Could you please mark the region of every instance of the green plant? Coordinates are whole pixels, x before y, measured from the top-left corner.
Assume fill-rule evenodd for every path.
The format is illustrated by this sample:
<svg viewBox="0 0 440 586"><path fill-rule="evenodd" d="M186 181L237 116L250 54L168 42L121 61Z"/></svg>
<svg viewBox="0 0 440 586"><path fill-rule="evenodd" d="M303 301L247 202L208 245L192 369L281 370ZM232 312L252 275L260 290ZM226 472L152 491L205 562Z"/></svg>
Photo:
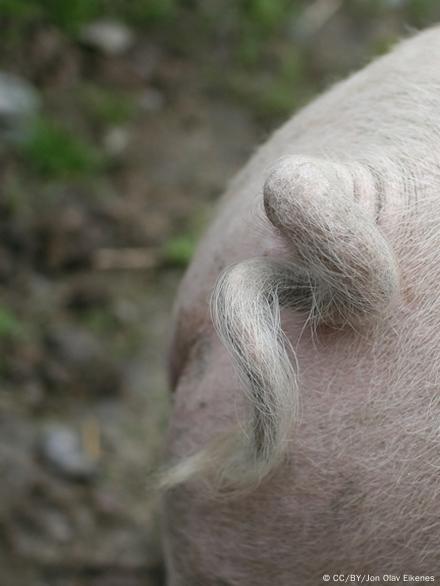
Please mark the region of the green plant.
<svg viewBox="0 0 440 586"><path fill-rule="evenodd" d="M22 323L10 309L4 305L0 305L0 339L15 339L19 338L23 335L24 331L24 327Z"/></svg>
<svg viewBox="0 0 440 586"><path fill-rule="evenodd" d="M22 28L37 21L47 22L56 26L71 36L76 36L82 25L96 18L108 17L120 19L136 25L147 25L157 22L161 22L175 15L182 0L0 0L0 19L7 19L9 32L18 34Z"/></svg>
<svg viewBox="0 0 440 586"><path fill-rule="evenodd" d="M388 53L392 48L398 41L398 37L395 35L389 34L391 35L385 35L375 40L375 41L371 47L371 54L375 56L382 55Z"/></svg>
<svg viewBox="0 0 440 586"><path fill-rule="evenodd" d="M235 68L223 79L227 92L241 102L254 113L261 122L268 123L271 127L276 122L284 118L306 102L316 91L314 81L307 75L303 55L293 48L288 51L283 52L282 57L270 73L266 69L252 68Z"/></svg>
<svg viewBox="0 0 440 586"><path fill-rule="evenodd" d="M406 10L413 26L421 27L425 26L435 20L439 17L439 4L437 0L409 0L407 4Z"/></svg>
<svg viewBox="0 0 440 586"><path fill-rule="evenodd" d="M292 9L292 3L288 0L243 0L240 4L241 19L251 23L261 31L268 33L281 24Z"/></svg>
<svg viewBox="0 0 440 586"><path fill-rule="evenodd" d="M30 137L22 147L24 156L34 170L41 175L51 178L60 178L86 175L99 171L104 161L93 146L54 121L46 118L40 118L36 122Z"/></svg>
<svg viewBox="0 0 440 586"><path fill-rule="evenodd" d="M17 29L37 21L45 21L57 26L66 32L71 33L76 33L81 25L90 20L98 16L102 10L102 0L70 0L66 1L54 0L0 0L0 15L5 18L11 21L11 25Z"/></svg>
<svg viewBox="0 0 440 586"><path fill-rule="evenodd" d="M25 21L39 17L43 13L39 1L32 0L25 2L18 0L0 0L0 15L4 18L13 18L19 21Z"/></svg>
<svg viewBox="0 0 440 586"><path fill-rule="evenodd" d="M6 214L8 216L23 217L31 213L28 191L20 176L13 175L11 176L6 176L2 187L0 208L2 214Z"/></svg>
<svg viewBox="0 0 440 586"><path fill-rule="evenodd" d="M98 16L102 10L102 5L101 0L70 0L66 1L54 0L32 0L40 6L46 18L51 22L67 32L76 33L79 27L83 24Z"/></svg>
<svg viewBox="0 0 440 586"><path fill-rule="evenodd" d="M93 120L105 125L115 125L124 123L133 118L136 112L136 106L133 100L128 96L97 85L89 84L82 87L80 91L80 99L85 109L89 114Z"/></svg>
<svg viewBox="0 0 440 586"><path fill-rule="evenodd" d="M112 313L106 308L100 308L102 309L95 308L87 311L81 316L81 320L88 329L97 334L107 336L113 334L117 329L117 321Z"/></svg>
<svg viewBox="0 0 440 586"><path fill-rule="evenodd" d="M165 263L173 266L184 267L188 265L194 253L196 242L196 236L192 234L186 234L172 238L165 243L162 254Z"/></svg>
<svg viewBox="0 0 440 586"><path fill-rule="evenodd" d="M162 22L176 15L182 0L116 0L112 0L105 3L111 13L118 17L134 24L141 25L150 24L156 22Z"/></svg>

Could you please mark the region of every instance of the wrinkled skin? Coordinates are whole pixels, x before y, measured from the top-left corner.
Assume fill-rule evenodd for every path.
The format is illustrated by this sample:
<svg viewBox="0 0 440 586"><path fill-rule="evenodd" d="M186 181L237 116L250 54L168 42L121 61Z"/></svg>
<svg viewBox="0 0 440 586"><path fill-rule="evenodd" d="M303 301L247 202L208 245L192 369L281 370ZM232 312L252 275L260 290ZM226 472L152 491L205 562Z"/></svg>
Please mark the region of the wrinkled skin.
<svg viewBox="0 0 440 586"><path fill-rule="evenodd" d="M321 156L325 152L338 159L368 160L390 178L383 182L379 226L397 256L400 274L400 298L385 317L355 330L318 327L315 333L305 323L306 316L288 309L282 314L283 327L298 354L301 419L292 437L288 460L255 489L232 500L217 500L205 492L199 480L172 489L164 498L164 539L169 586L303 586L321 584L323 573L418 574L440 576L440 299L438 295L440 276L440 29L431 29L398 46L396 50L334 88L288 122L260 150L230 186L182 284L176 306L176 324L171 356L171 376L174 389L174 407L169 436L169 453L176 460L203 447L217 433L237 425L247 414L247 405L229 357L218 340L210 322L208 299L220 270L233 262L260 255L287 255L284 244L262 211L262 187L271 165L286 154ZM365 196L365 206L377 205Z"/></svg>

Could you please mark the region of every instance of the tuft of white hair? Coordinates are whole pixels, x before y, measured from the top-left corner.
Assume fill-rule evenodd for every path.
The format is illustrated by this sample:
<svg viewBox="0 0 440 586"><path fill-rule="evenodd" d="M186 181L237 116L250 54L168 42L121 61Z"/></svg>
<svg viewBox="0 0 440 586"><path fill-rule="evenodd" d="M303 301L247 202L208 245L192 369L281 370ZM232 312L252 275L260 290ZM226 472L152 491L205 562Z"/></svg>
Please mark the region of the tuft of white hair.
<svg viewBox="0 0 440 586"><path fill-rule="evenodd" d="M212 295L211 312L214 326L232 358L251 406L249 420L243 431L227 435L215 441L205 449L172 467L162 478L161 487L167 489L202 474L216 490L223 487L234 490L250 488L272 472L286 456L299 411L299 393L295 355L281 325L280 309L284 307L308 312L310 323L314 329L322 323L335 328L357 327L384 314L396 295L399 283L396 258L377 224L384 194L379 192L368 167L359 163L343 163L303 156L291 156L279 162L266 180L263 191L266 216L285 242L290 253L289 259L259 258L246 260L228 268L219 278Z"/></svg>

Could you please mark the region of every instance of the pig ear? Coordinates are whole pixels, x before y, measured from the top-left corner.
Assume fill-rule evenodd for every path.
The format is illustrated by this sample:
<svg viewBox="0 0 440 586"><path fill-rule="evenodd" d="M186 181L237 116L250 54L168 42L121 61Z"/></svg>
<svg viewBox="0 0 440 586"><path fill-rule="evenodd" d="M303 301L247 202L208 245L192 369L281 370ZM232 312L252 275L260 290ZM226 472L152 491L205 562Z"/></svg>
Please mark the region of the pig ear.
<svg viewBox="0 0 440 586"><path fill-rule="evenodd" d="M312 315L320 322L338 326L372 319L386 310L398 291L398 271L394 254L377 224L376 201L382 201L384 194L378 194L368 168L356 163L345 164L311 157L293 156L284 159L273 169L264 185L264 206L267 217L288 245L291 252L291 261L300 273L308 276L313 290Z"/></svg>
<svg viewBox="0 0 440 586"><path fill-rule="evenodd" d="M376 193L370 171L357 163L345 164L305 157L288 157L276 165L264 185L264 205L267 217L285 241L290 252L287 259L269 257L249 259L227 268L220 277L212 294L211 307L213 323L220 338L229 352L241 379L251 407L246 432L232 435L215 441L200 452L180 462L163 476L161 487L169 488L205 472L217 489L225 486L231 491L251 488L269 474L285 457L299 412L300 394L296 374L296 360L294 351L282 330L280 308L285 306L308 311L315 325L322 323L339 327L347 325L358 326L360 321L374 321L387 310L398 289L398 272L394 255L389 244L377 225L376 198L385 195Z"/></svg>

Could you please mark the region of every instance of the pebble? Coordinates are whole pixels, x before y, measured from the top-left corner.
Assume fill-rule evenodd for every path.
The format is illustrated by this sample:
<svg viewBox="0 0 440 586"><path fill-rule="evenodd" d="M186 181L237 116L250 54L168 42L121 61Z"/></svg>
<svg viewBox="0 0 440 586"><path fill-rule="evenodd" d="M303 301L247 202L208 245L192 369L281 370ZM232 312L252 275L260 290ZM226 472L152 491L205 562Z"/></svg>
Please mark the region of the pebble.
<svg viewBox="0 0 440 586"><path fill-rule="evenodd" d="M97 471L97 461L92 458L85 450L79 434L73 429L66 425L60 424L52 424L45 429L42 435L40 443L40 452L43 459L46 463L58 473L70 480L91 480L95 475Z"/></svg>
<svg viewBox="0 0 440 586"><path fill-rule="evenodd" d="M0 72L0 143L18 143L27 139L32 129L32 125L35 117L39 109L40 101L39 96L35 88L27 81L17 76L4 72Z"/></svg>
<svg viewBox="0 0 440 586"><path fill-rule="evenodd" d="M111 56L117 56L122 55L128 51L132 46L134 42L134 35L130 28L121 22L109 20L98 20L84 26L80 34L80 38L83 43L98 50L104 54Z"/></svg>
<svg viewBox="0 0 440 586"><path fill-rule="evenodd" d="M140 107L145 111L150 113L154 113L159 111L163 109L165 100L163 94L155 88L150 88L145 90L142 94L140 98Z"/></svg>
<svg viewBox="0 0 440 586"><path fill-rule="evenodd" d="M120 127L112 127L107 133L104 138L104 148L108 155L114 157L122 156L127 149L129 145L130 141L130 134L126 128Z"/></svg>
<svg viewBox="0 0 440 586"><path fill-rule="evenodd" d="M68 365L78 368L82 368L87 365L94 364L102 358L103 350L99 341L92 333L80 327L64 324L58 324L50 329L47 336L47 340L48 346L55 356L59 358Z"/></svg>

